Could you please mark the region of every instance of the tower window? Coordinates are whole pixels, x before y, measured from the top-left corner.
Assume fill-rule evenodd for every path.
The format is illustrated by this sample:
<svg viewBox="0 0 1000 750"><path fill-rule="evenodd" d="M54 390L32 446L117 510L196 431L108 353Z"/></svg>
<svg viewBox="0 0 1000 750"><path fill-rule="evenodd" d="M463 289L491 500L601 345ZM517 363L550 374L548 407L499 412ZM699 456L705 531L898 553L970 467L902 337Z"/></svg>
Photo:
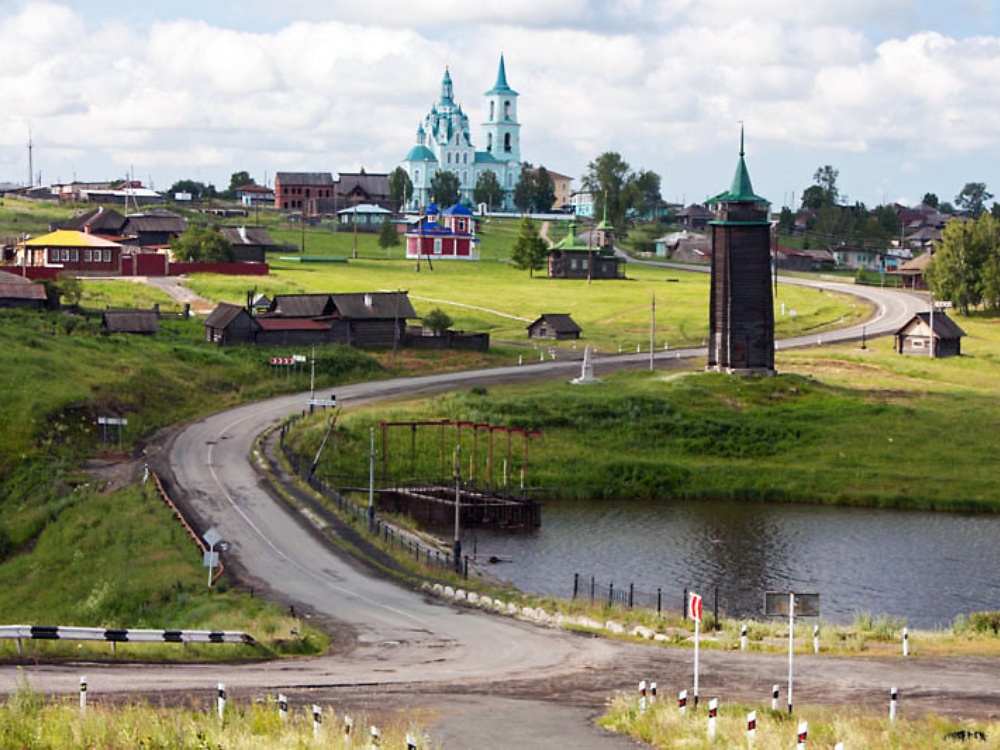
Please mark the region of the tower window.
<svg viewBox="0 0 1000 750"><path fill-rule="evenodd" d="M511 136L509 133L504 135L504 152L511 152L512 149Z"/></svg>
<svg viewBox="0 0 1000 750"><path fill-rule="evenodd" d="M487 152L492 152L493 144L492 132L491 134L487 134Z"/></svg>
<svg viewBox="0 0 1000 750"><path fill-rule="evenodd" d="M495 103L491 101L489 107L489 121L493 122L495 115Z"/></svg>
<svg viewBox="0 0 1000 750"><path fill-rule="evenodd" d="M511 104L509 100L504 102L504 119L509 120L511 116Z"/></svg>

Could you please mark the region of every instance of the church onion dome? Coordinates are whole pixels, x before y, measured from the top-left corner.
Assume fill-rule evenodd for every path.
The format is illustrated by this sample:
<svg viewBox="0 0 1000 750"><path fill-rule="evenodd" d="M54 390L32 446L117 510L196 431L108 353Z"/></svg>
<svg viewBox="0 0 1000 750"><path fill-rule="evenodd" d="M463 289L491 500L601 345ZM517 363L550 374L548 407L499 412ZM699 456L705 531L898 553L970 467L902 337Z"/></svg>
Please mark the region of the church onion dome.
<svg viewBox="0 0 1000 750"><path fill-rule="evenodd" d="M434 202L432 202L427 206L426 213L429 216L435 216L439 214L440 210Z"/></svg>
<svg viewBox="0 0 1000 750"><path fill-rule="evenodd" d="M498 70L497 78L493 88L485 93L487 95L504 94L513 95L517 95L517 92L510 88L507 82L505 68L505 64L503 55L501 55Z"/></svg>
<svg viewBox="0 0 1000 750"><path fill-rule="evenodd" d="M443 215L450 216L472 216L473 212L465 205L461 203L457 203L444 210Z"/></svg>
<svg viewBox="0 0 1000 750"><path fill-rule="evenodd" d="M432 151L424 145L415 145L408 153L404 161L436 162L437 160Z"/></svg>

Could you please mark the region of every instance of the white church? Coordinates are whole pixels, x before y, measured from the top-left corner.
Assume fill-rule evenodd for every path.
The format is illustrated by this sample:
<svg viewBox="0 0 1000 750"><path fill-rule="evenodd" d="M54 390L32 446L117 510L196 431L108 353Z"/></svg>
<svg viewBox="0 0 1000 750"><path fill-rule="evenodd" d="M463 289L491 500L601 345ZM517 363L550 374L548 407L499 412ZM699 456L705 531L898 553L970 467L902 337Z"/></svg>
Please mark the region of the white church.
<svg viewBox="0 0 1000 750"><path fill-rule="evenodd" d="M473 191L480 174L492 169L504 191L503 205L491 207L496 210L514 210L513 192L519 178L521 166L520 143L520 125L517 119L517 93L507 83L504 59L501 54L496 82L486 94L488 117L480 126L486 150L477 150L473 143L468 116L455 101L451 76L447 67L442 82L440 101L434 104L417 129L416 142L401 164L413 182L413 195L406 203L406 210L420 211L430 203L430 183L438 170L450 170L458 177L463 199L471 204Z"/></svg>

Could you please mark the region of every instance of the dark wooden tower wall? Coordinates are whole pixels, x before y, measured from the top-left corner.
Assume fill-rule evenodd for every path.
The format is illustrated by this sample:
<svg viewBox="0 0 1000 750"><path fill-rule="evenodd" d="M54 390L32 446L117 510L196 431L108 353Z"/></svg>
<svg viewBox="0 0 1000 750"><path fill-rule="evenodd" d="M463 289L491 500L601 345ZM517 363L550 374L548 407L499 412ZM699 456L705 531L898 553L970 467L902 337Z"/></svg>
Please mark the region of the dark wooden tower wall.
<svg viewBox="0 0 1000 750"><path fill-rule="evenodd" d="M713 248L710 300L710 334L707 368L721 372L774 374L774 319L771 276L770 233L768 201L754 194L744 160L741 136L740 159L731 189L711 200L716 210L716 219L711 223Z"/></svg>

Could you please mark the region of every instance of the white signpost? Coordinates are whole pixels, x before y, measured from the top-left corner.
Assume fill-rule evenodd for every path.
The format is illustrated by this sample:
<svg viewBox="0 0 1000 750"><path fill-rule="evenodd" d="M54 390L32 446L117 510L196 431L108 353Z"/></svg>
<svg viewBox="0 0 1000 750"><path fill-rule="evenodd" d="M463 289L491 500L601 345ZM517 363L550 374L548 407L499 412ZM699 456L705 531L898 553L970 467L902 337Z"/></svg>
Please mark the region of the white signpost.
<svg viewBox="0 0 1000 750"><path fill-rule="evenodd" d="M694 682L693 693L694 707L697 708L699 697L699 646L700 624L702 620L703 598L699 595L692 592L689 594L688 611L688 616L694 620L695 626L694 653Z"/></svg>
<svg viewBox="0 0 1000 750"><path fill-rule="evenodd" d="M819 617L819 593L798 593L790 592L765 592L765 616L780 616L787 614L789 623L787 702L789 715L793 709L793 664L794 642L794 624L796 615Z"/></svg>

